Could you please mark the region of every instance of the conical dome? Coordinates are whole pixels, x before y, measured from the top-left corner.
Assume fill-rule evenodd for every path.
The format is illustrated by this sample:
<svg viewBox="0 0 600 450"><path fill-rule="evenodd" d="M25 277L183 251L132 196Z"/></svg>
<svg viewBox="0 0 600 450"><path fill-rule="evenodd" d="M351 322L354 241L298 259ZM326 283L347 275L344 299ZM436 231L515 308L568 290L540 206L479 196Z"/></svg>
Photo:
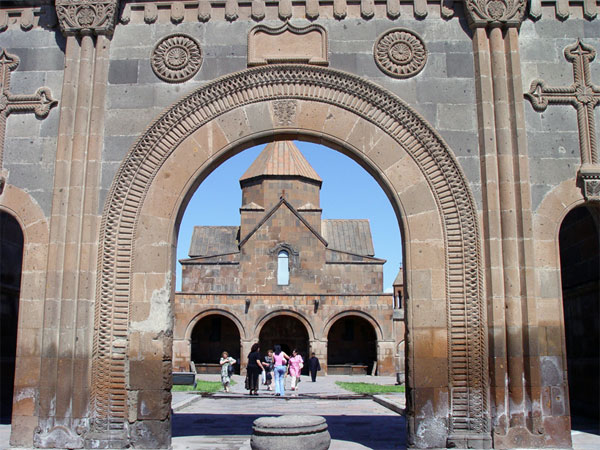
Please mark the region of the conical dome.
<svg viewBox="0 0 600 450"><path fill-rule="evenodd" d="M276 141L268 144L240 179L240 184L251 179L267 176L268 177L289 176L300 177L322 183L321 179L296 146L292 141Z"/></svg>

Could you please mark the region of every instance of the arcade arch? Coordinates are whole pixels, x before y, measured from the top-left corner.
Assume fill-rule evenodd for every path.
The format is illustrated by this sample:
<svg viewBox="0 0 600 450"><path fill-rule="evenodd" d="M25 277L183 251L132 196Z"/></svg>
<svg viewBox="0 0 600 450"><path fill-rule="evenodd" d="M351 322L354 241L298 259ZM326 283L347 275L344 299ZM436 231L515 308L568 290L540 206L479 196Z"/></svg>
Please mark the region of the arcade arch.
<svg viewBox="0 0 600 450"><path fill-rule="evenodd" d="M190 338L190 345L191 361L193 361L199 373L221 373L218 364L223 351L227 351L236 361L240 361L241 353L241 337L237 324L230 318L222 314L214 313L204 315L201 319L197 321L193 327ZM240 365L236 364L234 367L238 374Z"/></svg>
<svg viewBox="0 0 600 450"><path fill-rule="evenodd" d="M377 336L375 328L371 322L357 314L346 314L335 320L329 328L327 335L327 360L328 374L340 373L349 374L362 372L368 374L372 374L374 365L377 361Z"/></svg>
<svg viewBox="0 0 600 450"><path fill-rule="evenodd" d="M282 349L286 354L291 355L292 350L295 349L306 361L310 355L309 333L305 323L293 315L287 314L271 314L269 319L265 321L263 319L263 324L260 328L259 338L258 340L262 352L265 353L269 349L273 349L275 345L280 345Z"/></svg>
<svg viewBox="0 0 600 450"><path fill-rule="evenodd" d="M127 413L114 406L111 399L123 396L130 387L123 383L109 382L105 375L119 370L122 339L150 340L171 327L168 317L174 249L179 221L192 192L211 170L233 154L258 143L293 137L327 144L355 159L377 180L387 194L401 222L405 245L408 332L416 343L426 339L428 346L408 345L411 371L422 367L436 367L438 372L422 385L408 385L412 393L428 396L435 391L448 400L430 399L440 406L432 415L450 421L449 429L479 438L488 431L486 321L481 282L480 238L473 198L459 166L448 147L423 119L394 95L362 79L330 69L289 65L250 69L206 85L180 101L152 125L129 152L114 181L105 206L101 236L97 321L101 324L93 341L100 353L93 362L94 431L124 429ZM421 406L409 403L410 435L418 441L415 429L423 418L437 420L420 410ZM149 308L131 308L125 323L112 315L114 307L150 303ZM149 369L143 354L128 356L129 372ZM452 377L458 377L471 387L467 390L451 389ZM428 435L427 445L445 446L447 435L441 434L434 443ZM435 356L429 352L431 337L438 341ZM413 307L427 301L427 315ZM130 267L116 263L133 254ZM151 431L140 418L135 428ZM465 312L446 317L448 309ZM276 102L287 102L287 108L273 107ZM469 342L465 363L464 340ZM437 361L447 361L452 370ZM462 401L452 402L454 395Z"/></svg>

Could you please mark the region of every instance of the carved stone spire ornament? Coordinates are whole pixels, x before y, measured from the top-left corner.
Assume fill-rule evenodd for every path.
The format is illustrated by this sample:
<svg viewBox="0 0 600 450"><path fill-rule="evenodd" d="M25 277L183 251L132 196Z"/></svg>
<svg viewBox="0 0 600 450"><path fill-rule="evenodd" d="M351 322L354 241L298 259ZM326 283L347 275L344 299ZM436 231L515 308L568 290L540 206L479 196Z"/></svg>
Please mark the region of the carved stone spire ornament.
<svg viewBox="0 0 600 450"><path fill-rule="evenodd" d="M73 35L85 33L111 35L114 30L119 4L119 0L55 0L56 12L62 32L66 35Z"/></svg>
<svg viewBox="0 0 600 450"><path fill-rule="evenodd" d="M498 26L502 25L511 26L520 26L526 12L527 0L465 0L465 5L468 19L472 27L476 28L490 26Z"/></svg>
<svg viewBox="0 0 600 450"><path fill-rule="evenodd" d="M594 109L600 102L600 87L592 84L589 63L594 60L596 53L594 48L579 41L565 48L564 53L565 57L573 66L573 75L574 83L566 87L548 87L543 80L536 79L531 83L530 91L524 95L530 100L535 110L542 112L551 104L566 105L572 105L577 110L577 117L582 165L579 172L585 197L589 200L600 200L600 162L598 158L597 139L595 125Z"/></svg>

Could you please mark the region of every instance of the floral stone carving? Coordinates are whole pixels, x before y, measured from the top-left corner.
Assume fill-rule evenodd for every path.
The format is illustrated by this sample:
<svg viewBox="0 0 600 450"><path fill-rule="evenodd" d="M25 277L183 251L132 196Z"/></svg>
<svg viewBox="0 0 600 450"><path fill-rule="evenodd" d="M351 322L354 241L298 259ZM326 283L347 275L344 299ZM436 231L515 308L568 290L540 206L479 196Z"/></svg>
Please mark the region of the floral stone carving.
<svg viewBox="0 0 600 450"><path fill-rule="evenodd" d="M388 31L381 35L376 42L374 52L374 56L376 64L383 72L392 77L397 78L407 78L417 75L424 67L427 60L427 52L423 40L416 34L409 30L397 28Z"/></svg>
<svg viewBox="0 0 600 450"><path fill-rule="evenodd" d="M165 81L172 83L180 83L186 81L194 76L198 71L202 63L202 54L200 45L193 37L183 34L174 34L165 37L158 42L153 51L151 58L151 65L154 72L158 77Z"/></svg>
<svg viewBox="0 0 600 450"><path fill-rule="evenodd" d="M465 0L465 5L468 18L471 26L478 27L483 27L494 24L505 24L511 26L519 26L524 18L527 4L526 0Z"/></svg>
<svg viewBox="0 0 600 450"><path fill-rule="evenodd" d="M92 32L96 34L106 34L110 35L114 30L116 17L118 10L118 0L56 0L55 4L57 16L63 33L67 35L72 35L84 32Z"/></svg>

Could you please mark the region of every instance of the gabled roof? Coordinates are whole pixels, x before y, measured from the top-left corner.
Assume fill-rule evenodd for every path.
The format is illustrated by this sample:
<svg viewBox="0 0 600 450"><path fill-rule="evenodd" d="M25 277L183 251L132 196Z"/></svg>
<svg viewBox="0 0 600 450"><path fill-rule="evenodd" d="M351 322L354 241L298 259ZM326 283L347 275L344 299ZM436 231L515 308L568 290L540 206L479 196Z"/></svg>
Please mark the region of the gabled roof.
<svg viewBox="0 0 600 450"><path fill-rule="evenodd" d="M239 180L241 185L245 181L255 178L265 176L294 176L316 181L322 183L321 179L296 146L292 141L278 141L269 143Z"/></svg>
<svg viewBox="0 0 600 450"><path fill-rule="evenodd" d="M324 219L321 226L322 235L329 244L329 248L359 255L370 256L374 256L374 250L370 228L369 219Z"/></svg>
<svg viewBox="0 0 600 450"><path fill-rule="evenodd" d="M308 228L316 237L319 240L327 247L328 244L321 234L319 234L293 206L282 197L278 203L268 212L265 215L253 229L240 241L239 246L240 248L248 241L250 237L258 231L264 224L281 206L285 206Z"/></svg>
<svg viewBox="0 0 600 450"><path fill-rule="evenodd" d="M190 258L205 256L212 256L238 252L239 230L239 226L195 226L191 241L189 253Z"/></svg>

